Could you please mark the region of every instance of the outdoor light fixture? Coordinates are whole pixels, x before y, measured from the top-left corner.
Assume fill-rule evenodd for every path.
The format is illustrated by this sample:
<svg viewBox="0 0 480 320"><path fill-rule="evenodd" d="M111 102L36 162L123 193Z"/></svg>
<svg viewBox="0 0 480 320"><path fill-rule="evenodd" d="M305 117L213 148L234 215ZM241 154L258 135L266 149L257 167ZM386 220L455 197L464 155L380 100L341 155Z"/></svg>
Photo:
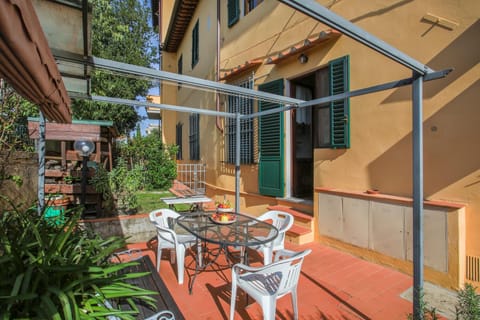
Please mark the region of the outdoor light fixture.
<svg viewBox="0 0 480 320"><path fill-rule="evenodd" d="M81 205L85 207L86 189L88 169L88 161L89 157L93 152L95 150L95 146L93 142L88 140L80 140L74 142L74 149L82 158L82 172L81 195Z"/></svg>
<svg viewBox="0 0 480 320"><path fill-rule="evenodd" d="M303 53L298 57L298 61L302 64L304 64L308 62L308 56Z"/></svg>

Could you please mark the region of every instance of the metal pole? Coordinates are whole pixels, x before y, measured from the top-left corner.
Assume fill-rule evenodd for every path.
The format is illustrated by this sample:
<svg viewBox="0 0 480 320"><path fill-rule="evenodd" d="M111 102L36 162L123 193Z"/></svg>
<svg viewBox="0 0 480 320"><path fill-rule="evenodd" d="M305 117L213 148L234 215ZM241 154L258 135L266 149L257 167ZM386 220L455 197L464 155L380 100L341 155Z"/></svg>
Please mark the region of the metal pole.
<svg viewBox="0 0 480 320"><path fill-rule="evenodd" d="M39 116L39 137L37 147L39 168L38 169L38 193L37 191L38 199L38 212L40 216L44 210L45 204L45 189L44 191L45 183L45 155L46 151L45 149L46 141L45 143L46 129L46 122L45 117L42 111L40 109Z"/></svg>
<svg viewBox="0 0 480 320"><path fill-rule="evenodd" d="M413 135L412 133L413 141L413 280L414 284L413 297L413 309L414 320L419 320L423 319L422 305L424 276L423 275L424 256L423 239L423 125L422 103L423 101L423 76L415 72L413 74L414 80L412 87L412 95Z"/></svg>
<svg viewBox="0 0 480 320"><path fill-rule="evenodd" d="M82 173L81 192L81 204L83 208L84 213L85 212L86 192L87 179L88 171L88 156L83 156L82 165Z"/></svg>
<svg viewBox="0 0 480 320"><path fill-rule="evenodd" d="M236 142L235 147L236 145L235 167L235 212L239 212L240 208L240 175L241 171L240 166L240 160L241 154L240 150L241 139L240 135L241 133L240 126L241 118L241 114L237 112L236 117Z"/></svg>

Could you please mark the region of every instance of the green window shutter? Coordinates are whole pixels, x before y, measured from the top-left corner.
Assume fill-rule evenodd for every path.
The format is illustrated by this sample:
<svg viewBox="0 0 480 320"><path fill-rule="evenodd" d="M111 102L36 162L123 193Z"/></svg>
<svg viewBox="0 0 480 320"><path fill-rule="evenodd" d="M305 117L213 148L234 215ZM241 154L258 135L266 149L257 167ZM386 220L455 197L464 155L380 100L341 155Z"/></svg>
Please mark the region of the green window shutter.
<svg viewBox="0 0 480 320"><path fill-rule="evenodd" d="M283 112L269 115L261 116L259 120L259 173L259 193L264 195L284 197L284 145L283 138L284 116ZM279 79L259 86L260 91L283 95L284 86L283 79ZM279 107L279 104L263 101L259 101L259 111L263 111Z"/></svg>
<svg viewBox="0 0 480 320"><path fill-rule="evenodd" d="M192 70L197 63L198 63L199 57L199 22L198 19L192 31Z"/></svg>
<svg viewBox="0 0 480 320"><path fill-rule="evenodd" d="M230 27L232 26L239 20L240 12L239 0L228 0L228 5L227 3L228 9L228 27Z"/></svg>
<svg viewBox="0 0 480 320"><path fill-rule="evenodd" d="M331 102L330 106L331 136L331 144L332 148L350 148L349 113L349 98ZM349 56L345 56L329 62L330 95L340 94L349 91Z"/></svg>

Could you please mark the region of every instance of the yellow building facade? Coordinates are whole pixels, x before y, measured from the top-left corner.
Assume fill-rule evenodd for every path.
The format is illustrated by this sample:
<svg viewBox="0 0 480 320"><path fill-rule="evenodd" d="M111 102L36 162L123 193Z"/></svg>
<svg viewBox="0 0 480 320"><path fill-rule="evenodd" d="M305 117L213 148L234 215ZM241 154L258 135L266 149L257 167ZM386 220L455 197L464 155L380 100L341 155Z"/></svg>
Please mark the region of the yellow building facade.
<svg viewBox="0 0 480 320"><path fill-rule="evenodd" d="M283 112L276 119L258 118L242 124L242 157L240 186L242 211L258 215L270 206L280 204L312 214L314 240L334 246L379 263L386 264L412 274L412 110L411 85L398 88L351 98L338 104L327 104ZM473 0L378 1L344 0L320 0L319 3L368 32L435 70L454 69L446 78L424 83L423 106L425 224L425 279L447 287L460 288L465 281L480 284L480 144L479 109L477 105L480 97L480 46L478 40L480 32L480 2ZM377 52L277 1L164 1L160 5L160 27L163 70L308 100L412 77L411 71ZM206 164L207 193L213 197L233 196L235 188L234 137L231 120L225 118L162 110L162 131L164 142L181 146L178 162ZM183 85L164 82L161 89L162 103L220 111L250 113L277 107L271 103L189 88Z"/></svg>

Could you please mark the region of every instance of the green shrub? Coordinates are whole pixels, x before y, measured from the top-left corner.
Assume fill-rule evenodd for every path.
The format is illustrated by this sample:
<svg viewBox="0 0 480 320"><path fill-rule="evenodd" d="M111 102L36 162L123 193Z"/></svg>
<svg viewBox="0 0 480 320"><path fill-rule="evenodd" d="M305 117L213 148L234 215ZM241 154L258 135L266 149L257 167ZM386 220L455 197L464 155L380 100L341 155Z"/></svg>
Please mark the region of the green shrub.
<svg viewBox="0 0 480 320"><path fill-rule="evenodd" d="M476 288L471 285L467 283L457 294L457 298L458 300L455 306L456 312L456 320L480 320L480 296L476 292ZM422 291L421 297L420 306L423 315L423 319L428 320L436 320L440 318L437 314L436 308L428 306L424 301L424 296ZM411 313L407 315L407 319L409 320L413 319L413 314Z"/></svg>
<svg viewBox="0 0 480 320"><path fill-rule="evenodd" d="M480 320L480 296L476 292L476 288L471 285L467 283L464 288L459 291L458 296L458 301L456 307L456 320Z"/></svg>
<svg viewBox="0 0 480 320"><path fill-rule="evenodd" d="M132 138L128 143L120 145L120 151L121 157L129 160L130 167L135 168L137 165L144 169L142 173L143 178L141 187L146 190L167 189L171 186L172 181L177 177L175 156L179 147L173 145L169 146L163 144L160 137L156 134L152 134L144 137L139 136Z"/></svg>
<svg viewBox="0 0 480 320"><path fill-rule="evenodd" d="M157 293L127 284L127 278L137 278L145 275L145 273L121 274L121 270L136 263L115 263L109 260L114 252L125 246L124 239L114 237L107 239L103 239L77 226L81 211L71 213L63 224L52 223L43 215L39 215L34 207L22 212L17 210L12 206L11 210L5 210L0 216L0 319L105 319L106 315L115 315L122 319L135 319L135 311L122 311L106 307L106 301L112 303L119 300L125 300L135 306L135 297L154 307L154 299L150 296Z"/></svg>

